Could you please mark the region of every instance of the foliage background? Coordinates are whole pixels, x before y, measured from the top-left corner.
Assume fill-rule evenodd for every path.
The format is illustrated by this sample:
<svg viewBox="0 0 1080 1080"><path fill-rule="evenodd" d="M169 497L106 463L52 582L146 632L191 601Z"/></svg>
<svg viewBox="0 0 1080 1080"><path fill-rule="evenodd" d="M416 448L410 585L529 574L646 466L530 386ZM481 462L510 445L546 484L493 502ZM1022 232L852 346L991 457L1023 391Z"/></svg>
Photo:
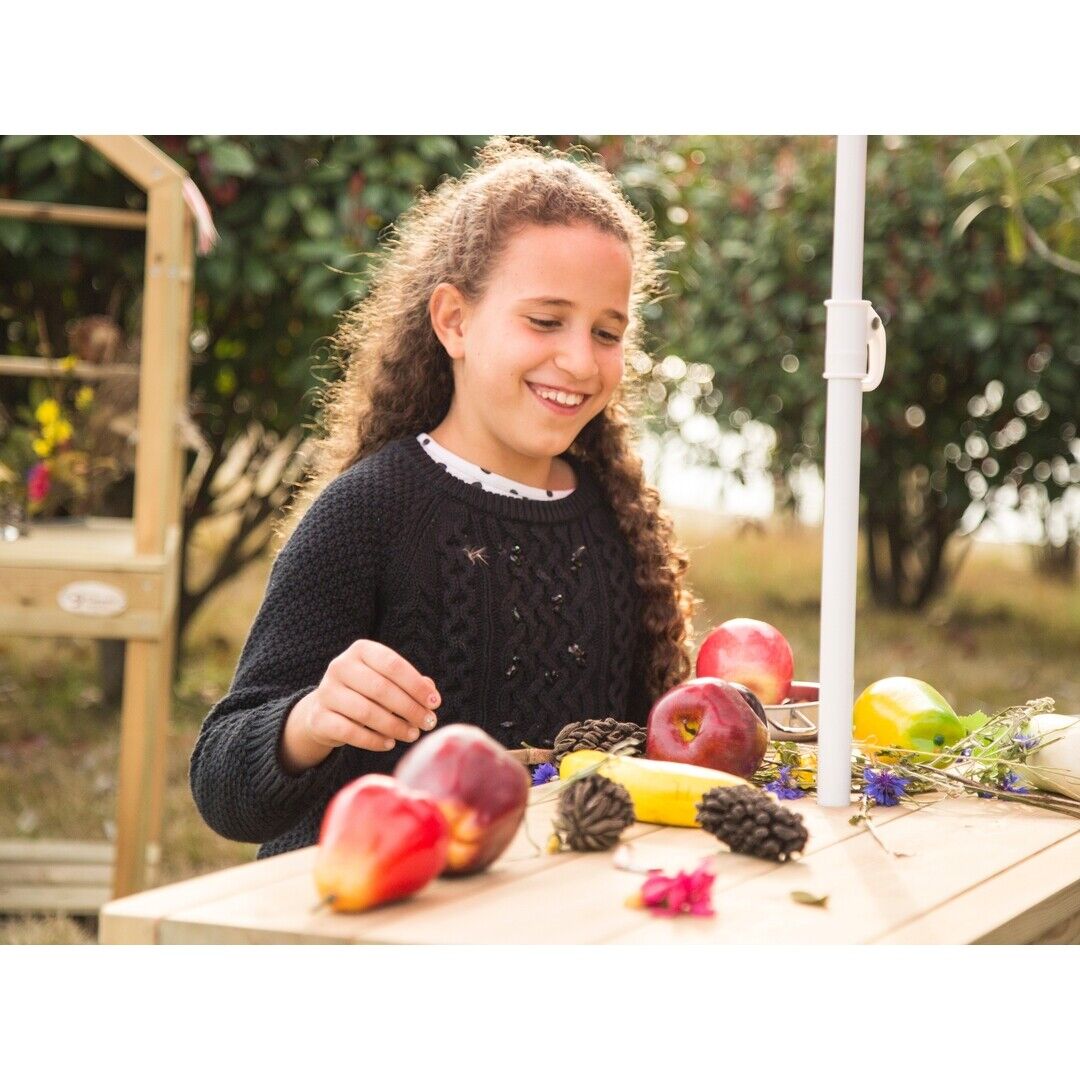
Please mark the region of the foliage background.
<svg viewBox="0 0 1080 1080"><path fill-rule="evenodd" d="M869 140L864 291L888 325L886 382L864 400L863 515L871 593L883 605L920 607L949 584L947 545L997 505L1031 505L1049 526L1080 471L1075 419L1080 398L1079 276L1038 256L1031 240L1067 253L1077 248L1078 139L1050 137L1023 140L893 136ZM185 627L206 597L270 543L272 521L298 471L294 457L319 379L333 377L326 343L339 311L362 295L364 261L417 191L465 168L484 136L158 136L153 141L188 170L210 201L221 240L214 253L198 261L193 332L193 414L210 447L209 465L186 510L187 548L198 523L218 519L231 539L201 576L187 558L180 616ZM821 362L831 251L834 139L807 137L693 137L541 136L546 141L599 154L662 237L679 237L684 247L669 260L669 297L648 312L654 358L645 428L690 444L698 461L740 469L722 450L727 430L762 435L775 447L770 463L782 508L798 499L800 469L821 464L825 417ZM66 326L79 315L108 312L137 342L142 235L0 219L0 248L6 259L0 294L0 330L9 353L66 352ZM73 137L6 136L0 143L0 197L142 207L145 197L92 150ZM1080 523L1072 522L1052 535L1069 566Z"/></svg>

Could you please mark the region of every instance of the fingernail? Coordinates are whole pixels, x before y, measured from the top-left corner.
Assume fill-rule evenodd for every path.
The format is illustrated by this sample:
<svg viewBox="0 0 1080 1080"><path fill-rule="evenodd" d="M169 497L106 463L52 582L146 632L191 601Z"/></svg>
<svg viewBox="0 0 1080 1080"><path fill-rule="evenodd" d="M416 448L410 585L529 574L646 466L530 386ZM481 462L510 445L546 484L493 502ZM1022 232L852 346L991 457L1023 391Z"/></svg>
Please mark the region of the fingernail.
<svg viewBox="0 0 1080 1080"><path fill-rule="evenodd" d="M427 730L431 730L436 725L437 719L434 714L428 714L423 721L423 725Z"/></svg>
<svg viewBox="0 0 1080 1080"><path fill-rule="evenodd" d="M410 728L408 732L408 737L409 741L414 741L418 738L420 733L418 729L414 728Z"/></svg>
<svg viewBox="0 0 1080 1080"><path fill-rule="evenodd" d="M428 697L429 704L433 707L437 706L440 700L438 694L433 693Z"/></svg>
<svg viewBox="0 0 1080 1080"><path fill-rule="evenodd" d="M393 740L387 739L384 743L384 748L388 750L392 749L394 745Z"/></svg>

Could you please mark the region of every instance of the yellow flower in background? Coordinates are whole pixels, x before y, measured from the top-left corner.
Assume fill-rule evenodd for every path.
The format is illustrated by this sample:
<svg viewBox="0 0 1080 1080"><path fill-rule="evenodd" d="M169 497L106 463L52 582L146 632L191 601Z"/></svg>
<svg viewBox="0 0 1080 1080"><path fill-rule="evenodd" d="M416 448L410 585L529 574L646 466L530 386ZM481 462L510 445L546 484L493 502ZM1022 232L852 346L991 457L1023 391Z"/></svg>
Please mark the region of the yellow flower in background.
<svg viewBox="0 0 1080 1080"><path fill-rule="evenodd" d="M94 390L88 386L84 386L76 393L75 404L77 409L84 412L93 403L94 397Z"/></svg>
<svg viewBox="0 0 1080 1080"><path fill-rule="evenodd" d="M56 421L60 416L60 405L55 399L47 398L40 403L35 412L35 417L40 425L43 427Z"/></svg>
<svg viewBox="0 0 1080 1080"><path fill-rule="evenodd" d="M72 353L59 361L59 367L64 371L69 372L74 370L78 362L78 357Z"/></svg>
<svg viewBox="0 0 1080 1080"><path fill-rule="evenodd" d="M73 434L73 428L71 424L68 420L61 418L49 424L43 425L43 436L55 445L62 445L69 441Z"/></svg>
<svg viewBox="0 0 1080 1080"><path fill-rule="evenodd" d="M43 438L35 438L32 443L32 450L41 458L47 458L52 450L52 444L47 440Z"/></svg>

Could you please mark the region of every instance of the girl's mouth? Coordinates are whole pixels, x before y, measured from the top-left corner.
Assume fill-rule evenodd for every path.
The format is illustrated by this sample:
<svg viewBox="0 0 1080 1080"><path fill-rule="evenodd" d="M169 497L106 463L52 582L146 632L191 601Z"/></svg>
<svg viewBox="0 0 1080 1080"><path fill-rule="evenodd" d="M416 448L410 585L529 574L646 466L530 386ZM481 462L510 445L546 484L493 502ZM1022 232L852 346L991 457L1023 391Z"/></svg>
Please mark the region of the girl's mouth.
<svg viewBox="0 0 1080 1080"><path fill-rule="evenodd" d="M529 388L540 404L558 415L565 416L572 416L579 412L588 399L588 395L576 395L576 403L567 404L554 399L554 392L530 383L528 383ZM565 398L569 395L560 395ZM547 397L543 394L552 395Z"/></svg>

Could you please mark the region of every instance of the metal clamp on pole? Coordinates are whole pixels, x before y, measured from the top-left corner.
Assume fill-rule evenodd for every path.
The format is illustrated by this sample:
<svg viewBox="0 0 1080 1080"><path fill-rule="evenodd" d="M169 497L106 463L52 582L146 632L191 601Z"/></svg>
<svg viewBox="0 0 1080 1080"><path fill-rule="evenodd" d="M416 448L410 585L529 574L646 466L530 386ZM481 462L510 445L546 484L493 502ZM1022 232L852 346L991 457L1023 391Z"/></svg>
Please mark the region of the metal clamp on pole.
<svg viewBox="0 0 1080 1080"><path fill-rule="evenodd" d="M830 299L824 302L827 309L824 378L860 379L863 392L872 391L880 385L884 374L886 350L886 337L882 321L867 300L847 301Z"/></svg>

